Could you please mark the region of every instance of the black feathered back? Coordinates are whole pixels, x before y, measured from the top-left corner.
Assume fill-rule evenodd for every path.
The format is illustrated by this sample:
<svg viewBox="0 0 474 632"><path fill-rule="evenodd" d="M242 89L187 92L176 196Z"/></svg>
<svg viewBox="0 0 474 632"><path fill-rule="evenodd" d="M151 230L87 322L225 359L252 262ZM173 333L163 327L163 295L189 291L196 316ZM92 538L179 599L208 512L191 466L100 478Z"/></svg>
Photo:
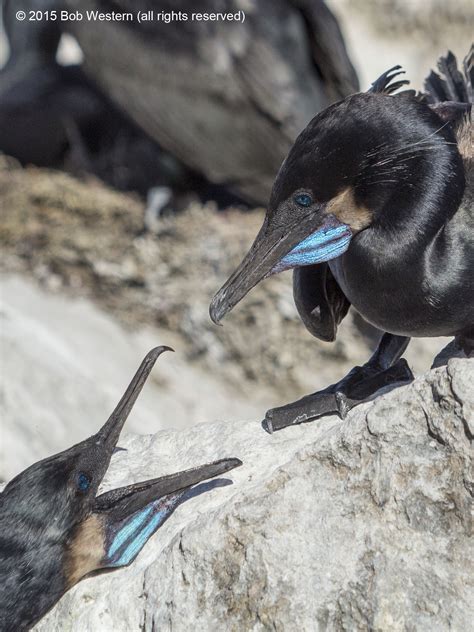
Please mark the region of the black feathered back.
<svg viewBox="0 0 474 632"><path fill-rule="evenodd" d="M458 69L457 60L453 53L449 50L446 56L440 58L437 65L440 74L432 71L425 81L424 87L425 87L427 101L432 104L441 103L448 101L459 103L471 104L474 102L473 95L474 71L474 46L472 46L463 63L464 74Z"/></svg>

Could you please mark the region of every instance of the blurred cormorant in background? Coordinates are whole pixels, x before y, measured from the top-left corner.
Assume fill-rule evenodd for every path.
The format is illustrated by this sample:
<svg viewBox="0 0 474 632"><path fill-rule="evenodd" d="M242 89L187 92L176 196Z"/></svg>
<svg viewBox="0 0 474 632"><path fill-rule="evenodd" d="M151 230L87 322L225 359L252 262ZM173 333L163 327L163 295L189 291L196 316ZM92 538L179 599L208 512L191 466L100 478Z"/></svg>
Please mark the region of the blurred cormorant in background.
<svg viewBox="0 0 474 632"><path fill-rule="evenodd" d="M203 186L203 179L165 151L108 98L78 64L61 65L56 60L62 25L61 21L45 19L18 21L15 15L19 5L11 0L3 0L2 7L3 26L10 46L10 55L5 66L0 72L0 151L17 159L24 165L29 164L46 167L63 168L76 174L92 173L119 190L133 190L145 195L150 187L167 186L180 193L185 186L197 189ZM58 0L25 0L20 7L28 14L31 9L44 12L58 9Z"/></svg>
<svg viewBox="0 0 474 632"><path fill-rule="evenodd" d="M94 134L99 134L101 107L106 117L110 106L96 98L99 90L128 116L172 157L179 180L187 175L186 170L228 190L252 203L266 203L275 174L300 129L306 125L315 113L358 89L357 78L348 56L336 19L322 0L202 0L197 4L188 0L80 0L27 0L21 9L55 9L131 12L155 9L155 19L148 22L131 21L113 22L94 20L55 22L19 22L7 15L18 6L9 0L4 0L7 30L14 55L9 64L19 68L26 56L34 60L35 76L17 71L19 86L9 89L7 104L29 102L23 114L25 122L12 127L9 136L4 103L0 111L0 148L28 162L38 161L37 151L55 154L65 140L65 131L54 129L54 122L62 110L80 129L85 120L93 120ZM67 31L77 39L84 56L78 80L79 69L52 69L51 63L61 32ZM235 12L245 10L245 22L192 20L192 13ZM156 18L156 14L166 14L185 12L189 20L165 22ZM54 90L44 90L53 80Z"/></svg>

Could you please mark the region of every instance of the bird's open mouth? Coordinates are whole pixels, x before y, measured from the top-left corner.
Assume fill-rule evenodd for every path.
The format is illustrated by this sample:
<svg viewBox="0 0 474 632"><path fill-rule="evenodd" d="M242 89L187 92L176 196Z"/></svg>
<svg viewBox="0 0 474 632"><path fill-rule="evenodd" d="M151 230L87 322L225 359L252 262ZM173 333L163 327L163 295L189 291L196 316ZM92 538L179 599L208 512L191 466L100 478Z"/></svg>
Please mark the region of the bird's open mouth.
<svg viewBox="0 0 474 632"><path fill-rule="evenodd" d="M141 482L107 492L95 497L93 514L100 524L103 538L104 557L101 564L102 568L127 565L133 560L148 540L170 515L192 487L202 481L221 475L242 464L238 458L227 458L173 474ZM103 468L104 475L117 444L123 426L157 359L169 347L157 347L148 353L120 401L106 423L94 437L95 443L100 446L104 461Z"/></svg>
<svg viewBox="0 0 474 632"><path fill-rule="evenodd" d="M191 488L202 481L221 475L242 464L239 459L232 458L221 460L174 474L113 490L97 497L94 514L102 521L104 538L104 552L103 567L127 566L138 554L149 539L173 512L184 499Z"/></svg>

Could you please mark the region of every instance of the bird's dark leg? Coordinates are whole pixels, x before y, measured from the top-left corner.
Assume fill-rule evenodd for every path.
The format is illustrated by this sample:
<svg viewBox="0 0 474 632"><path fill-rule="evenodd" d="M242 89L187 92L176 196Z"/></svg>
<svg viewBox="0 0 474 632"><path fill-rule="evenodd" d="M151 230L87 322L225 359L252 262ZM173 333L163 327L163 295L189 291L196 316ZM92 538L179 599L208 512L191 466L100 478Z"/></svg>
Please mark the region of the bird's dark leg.
<svg viewBox="0 0 474 632"><path fill-rule="evenodd" d="M474 357L474 326L467 329L460 335L455 338L455 343L458 348L462 350L467 357Z"/></svg>
<svg viewBox="0 0 474 632"><path fill-rule="evenodd" d="M326 388L287 405L267 411L263 426L269 433L288 426L309 421L327 414L338 414L343 419L349 410L358 404L368 400L381 388L390 384L409 381L413 380L413 375L406 361L400 358L408 345L410 338L384 333L381 339L377 349L367 363L362 366L355 367L341 381Z"/></svg>

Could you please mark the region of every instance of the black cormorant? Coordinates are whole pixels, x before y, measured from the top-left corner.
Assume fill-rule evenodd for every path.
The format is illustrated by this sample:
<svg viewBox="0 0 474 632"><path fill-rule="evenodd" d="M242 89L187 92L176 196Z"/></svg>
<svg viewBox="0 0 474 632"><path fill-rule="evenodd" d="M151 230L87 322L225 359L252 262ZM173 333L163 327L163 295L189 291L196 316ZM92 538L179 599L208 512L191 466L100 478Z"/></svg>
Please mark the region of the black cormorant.
<svg viewBox="0 0 474 632"><path fill-rule="evenodd" d="M371 397L382 385L414 379L402 355L411 337L452 336L468 355L474 351L474 154L471 118L473 95L473 49L464 62L465 77L458 69L452 53L438 62L444 78L433 72L427 80L425 96L407 90L394 94L406 81L394 81L399 66L383 74L367 93L358 93L339 101L316 116L299 136L282 165L274 183L264 224L241 265L214 297L209 313L216 323L240 301L262 278L292 268L295 304L308 331L325 342L335 340L337 327L352 304L364 319L383 332L377 351L364 366L354 368L342 381L291 404L267 411L264 425L270 431L332 413L343 415L354 405Z"/></svg>
<svg viewBox="0 0 474 632"><path fill-rule="evenodd" d="M157 347L148 353L119 403L104 426L92 437L62 452L32 465L9 482L0 495L0 631L5 632L21 632L30 628L76 583L93 571L126 566L132 562L149 539L170 515L193 485L226 472L240 465L240 461L234 458L224 459L185 471L119 488L97 495L98 488L106 472L124 424L157 358L167 347Z"/></svg>

